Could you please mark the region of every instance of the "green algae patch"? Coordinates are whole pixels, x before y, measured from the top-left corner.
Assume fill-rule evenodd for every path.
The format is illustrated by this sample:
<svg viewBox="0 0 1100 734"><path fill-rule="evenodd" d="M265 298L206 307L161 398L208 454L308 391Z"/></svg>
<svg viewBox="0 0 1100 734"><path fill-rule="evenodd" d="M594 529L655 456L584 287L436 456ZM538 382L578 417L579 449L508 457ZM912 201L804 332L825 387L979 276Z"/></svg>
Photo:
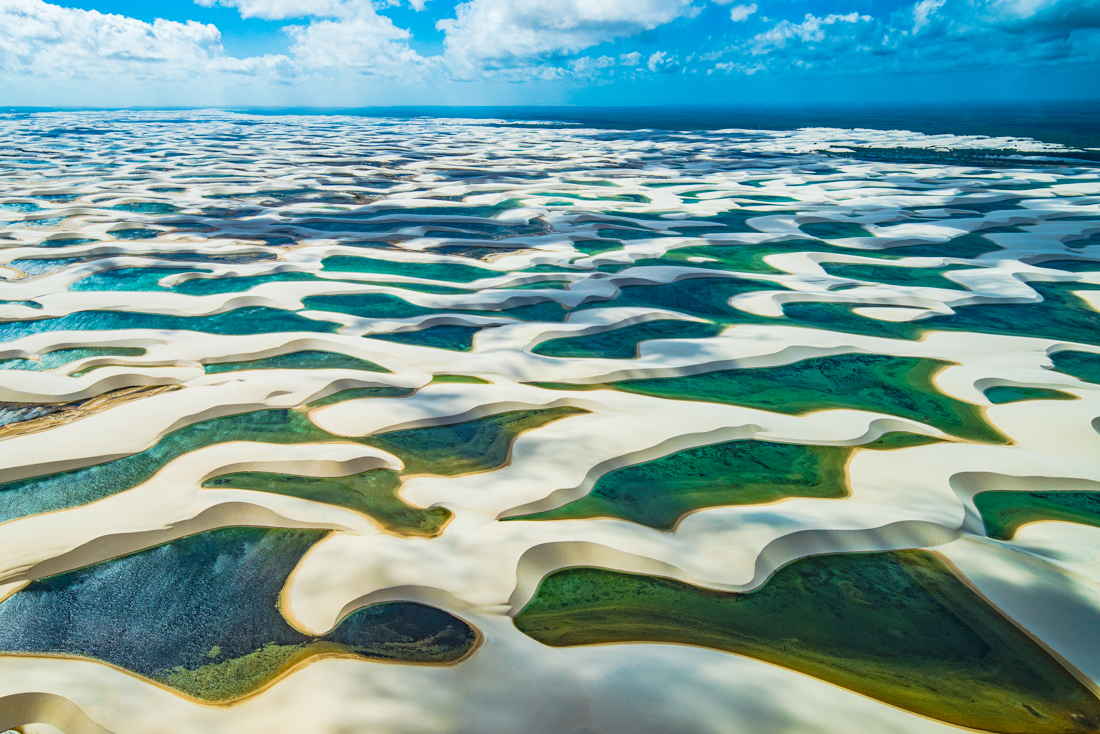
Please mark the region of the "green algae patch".
<svg viewBox="0 0 1100 734"><path fill-rule="evenodd" d="M282 369L348 369L381 373L390 373L390 371L372 362L336 352L313 350L307 350L248 361L214 363L204 365L205 374L212 374L236 371Z"/></svg>
<svg viewBox="0 0 1100 734"><path fill-rule="evenodd" d="M1077 400L1077 396L1059 390L1040 388L1016 386L996 386L985 389L984 394L991 403L999 405L1032 400Z"/></svg>
<svg viewBox="0 0 1100 734"><path fill-rule="evenodd" d="M245 527L229 527L204 532L80 569L37 580L0 604L0 652L51 655L100 660L204 702L227 704L258 692L285 674L320 655L341 655L367 660L443 665L460 661L475 649L479 634L469 624L441 609L411 601L394 601L370 605L345 616L332 631L314 637L291 625L279 609L279 597L288 579L309 549L328 535L328 531Z"/></svg>
<svg viewBox="0 0 1100 734"><path fill-rule="evenodd" d="M655 320L618 328L589 335L548 340L537 345L531 351L536 354L559 358L585 358L634 359L640 356L640 343L655 339L693 339L717 336L725 329L722 325L680 320Z"/></svg>
<svg viewBox="0 0 1100 734"><path fill-rule="evenodd" d="M359 441L396 455L405 465L405 474L413 475L424 474L439 476L453 476L488 471L502 467L510 460L512 444L521 434L574 415L585 414L588 410L566 407L505 412L455 424L397 431L370 436Z"/></svg>
<svg viewBox="0 0 1100 734"><path fill-rule="evenodd" d="M568 568L545 576L532 600L514 619L515 626L533 639L553 647L636 642L689 644L747 656L809 675L912 712L955 725L1002 734L1062 734L1095 732L1100 725L1100 701L1053 657L961 581L938 557L922 549L881 553L823 555L800 559L779 570L758 590L746 593L718 592L671 579L592 568Z"/></svg>
<svg viewBox="0 0 1100 734"><path fill-rule="evenodd" d="M1050 357L1057 371L1074 376L1083 381L1100 384L1100 354L1089 352L1071 351L1067 350L1054 353Z"/></svg>
<svg viewBox="0 0 1100 734"><path fill-rule="evenodd" d="M730 299L744 293L766 290L775 286L765 281L753 281L727 276L709 276L689 278L662 284L646 285L626 285L621 287L617 296L611 301L594 301L582 304L574 310L579 311L605 307L609 305L616 307L633 307L668 310L725 325L736 323L774 323L776 319L754 315L734 308L730 304Z"/></svg>
<svg viewBox="0 0 1100 734"><path fill-rule="evenodd" d="M829 221L804 224L800 225L801 231L812 237L825 240L832 239L859 238L871 238L875 236L861 224L853 222L841 221Z"/></svg>
<svg viewBox="0 0 1100 734"><path fill-rule="evenodd" d="M885 434L875 441L851 448L856 449L865 449L885 451L889 451L941 443L944 439L925 435L898 431Z"/></svg>
<svg viewBox="0 0 1100 734"><path fill-rule="evenodd" d="M1029 523L1047 521L1069 522L1100 527L1100 493L1069 491L1043 492L989 491L976 494L973 501L982 518L988 537L1000 540L1012 540L1019 528Z"/></svg>
<svg viewBox="0 0 1100 734"><path fill-rule="evenodd" d="M149 449L118 459L87 467L0 483L0 522L61 509L80 506L129 489L149 479L166 464L185 454L208 446L235 441L246 441L286 445L310 443L365 443L364 439L336 436L317 427L307 416L309 410L349 399L368 397L402 397L412 393L410 389L385 387L347 390L311 403L304 409L268 409L220 417L192 424L167 434Z"/></svg>
<svg viewBox="0 0 1100 734"><path fill-rule="evenodd" d="M963 286L945 277L947 273L975 268L962 268L958 267L940 268L912 267L862 263L847 263L825 262L820 264L827 273L836 277L868 282L872 284L887 284L900 286L942 288L961 290Z"/></svg>
<svg viewBox="0 0 1100 734"><path fill-rule="evenodd" d="M1028 286L1042 297L1042 301L1027 303L981 303L954 307L954 314L935 315L912 322L889 322L857 315L851 309L865 304L806 302L784 304L784 314L793 324L835 331L903 339L919 339L931 331L961 331L1078 342L1086 344L1100 344L1100 329L1096 329L1097 314L1075 291L1095 292L1096 288L1080 288L1081 284L1071 283L1029 282Z"/></svg>
<svg viewBox="0 0 1100 734"><path fill-rule="evenodd" d="M938 440L914 434L891 433L870 444L852 447L807 445L748 440L739 440L690 448L653 460L617 469L603 475L585 497L549 511L507 518L511 520L547 520L617 518L671 532L686 515L711 507L762 504L792 498L838 499L849 495L845 469L853 453L859 449L890 450L924 444Z"/></svg>
<svg viewBox="0 0 1100 734"><path fill-rule="evenodd" d="M387 531L397 535L419 537L436 537L454 515L448 510L440 507L418 508L403 501L398 494L402 483L399 473L385 469L376 469L346 477L314 477L262 472L244 472L222 475L203 482L203 488L230 488L266 492L304 499L347 508L371 518Z"/></svg>
<svg viewBox="0 0 1100 734"><path fill-rule="evenodd" d="M1003 250L1003 248L981 234L970 233L950 239L946 242L915 245L907 245L889 249L905 257L952 257L962 259L974 259L988 253ZM862 252L859 254L876 254Z"/></svg>
<svg viewBox="0 0 1100 734"><path fill-rule="evenodd" d="M460 424L364 437L337 436L321 429L308 418L308 411L350 399L381 397L405 397L414 391L404 388L383 387L350 389L308 404L304 409L271 409L249 412L202 421L171 432L147 450L92 466L0 483L0 522L88 504L144 483L171 460L204 447L234 441L248 441L283 445L339 442L373 445L396 454L418 473L441 473L450 477L453 467L462 467L457 473L495 469L506 464L512 442L519 434L574 413L588 412L572 408L560 408L541 411L519 411L520 415L506 413Z"/></svg>
<svg viewBox="0 0 1100 734"><path fill-rule="evenodd" d="M851 249L828 244L817 240L800 239L756 244L728 245L695 245L673 249L660 258L639 260L634 265L674 265L739 272L768 273L780 273L784 271L767 263L765 258L771 255L810 252L851 253ZM883 251L860 251L859 254L875 256ZM703 262L691 261L692 257L709 259Z"/></svg>
<svg viewBox="0 0 1100 734"><path fill-rule="evenodd" d="M407 397L415 393L415 389L396 387L364 387L362 388L350 388L316 400L309 403L304 407L310 411L349 400L372 398L396 398Z"/></svg>
<svg viewBox="0 0 1100 734"><path fill-rule="evenodd" d="M950 363L935 360L864 354L847 354L803 360L776 367L725 370L677 377L627 380L593 385L565 385L558 383L537 383L541 387L555 389L597 389L602 387L667 399L714 402L798 415L829 409L845 408L880 412L930 424L959 438L990 443L1007 443L1006 439L986 422L980 407L948 397L937 390L932 381L935 374Z"/></svg>
<svg viewBox="0 0 1100 734"><path fill-rule="evenodd" d="M739 440L686 449L655 460L620 468L602 476L587 496L553 510L507 519L514 520L554 520L600 518L619 518L664 531L674 530L683 516L710 507L768 503L791 497L842 498L849 494L845 478L845 466L852 452L849 448L776 443L748 440Z"/></svg>
<svg viewBox="0 0 1100 734"><path fill-rule="evenodd" d="M166 671L158 671L155 679L167 686L199 700L225 702L238 699L253 691L260 690L283 674L319 654L306 645L280 645L269 643L260 649L237 658L206 664L192 670L181 665Z"/></svg>
<svg viewBox="0 0 1100 734"><path fill-rule="evenodd" d="M470 375L444 374L434 375L430 384L451 383L474 384L491 384L490 381Z"/></svg>

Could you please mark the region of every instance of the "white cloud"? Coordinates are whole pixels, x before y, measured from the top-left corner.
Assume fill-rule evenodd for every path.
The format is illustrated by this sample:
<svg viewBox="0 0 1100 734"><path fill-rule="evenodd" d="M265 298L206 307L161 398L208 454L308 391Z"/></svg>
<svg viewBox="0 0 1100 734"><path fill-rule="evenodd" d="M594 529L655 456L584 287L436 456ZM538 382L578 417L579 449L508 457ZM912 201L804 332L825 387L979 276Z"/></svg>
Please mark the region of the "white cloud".
<svg viewBox="0 0 1100 734"><path fill-rule="evenodd" d="M676 56L670 56L666 51L659 51L652 54L648 59L647 66L651 72L663 72L668 73L676 71L681 67Z"/></svg>
<svg viewBox="0 0 1100 734"><path fill-rule="evenodd" d="M457 6L455 18L438 21L437 28L445 32L446 61L454 73L461 77L471 77L485 70L538 65L553 57L569 56L606 41L629 36L655 28L692 12L691 0L469 0Z"/></svg>
<svg viewBox="0 0 1100 734"><path fill-rule="evenodd" d="M607 56L594 57L586 56L569 62L568 66L575 76L583 78L593 78L600 75L603 71L616 65L616 61L613 57Z"/></svg>
<svg viewBox="0 0 1100 734"><path fill-rule="evenodd" d="M933 12L941 7L945 4L946 0L920 0L913 8L913 16L914 20L913 33L917 33L923 28L929 24L929 17Z"/></svg>
<svg viewBox="0 0 1100 734"><path fill-rule="evenodd" d="M394 25L390 18L378 14L370 0L195 0L202 5L211 6L215 4L238 9L243 18L255 17L272 20L309 16L309 25L289 26L283 30L293 39L290 51L299 67L305 72L330 71L351 71L371 76L407 79L421 75L431 62L412 50L407 43L411 33ZM409 0L415 9L422 10L426 0Z"/></svg>
<svg viewBox="0 0 1100 734"><path fill-rule="evenodd" d="M237 8L243 18L257 18L273 20L301 17L320 17L341 18L352 17L366 11L373 12L369 0L194 0L197 4L208 7L216 5Z"/></svg>
<svg viewBox="0 0 1100 734"><path fill-rule="evenodd" d="M625 66L632 67L638 66L640 64L641 54L635 51L635 52L620 54L620 63Z"/></svg>
<svg viewBox="0 0 1100 734"><path fill-rule="evenodd" d="M23 75L50 76L77 78L112 78L122 75L137 79L181 79L209 73L280 73L290 61L281 55L239 59L227 56L222 46L220 33L216 26L190 21L183 23L158 19L151 23L124 16L62 7L37 0L0 0L0 71Z"/></svg>
<svg viewBox="0 0 1100 734"><path fill-rule="evenodd" d="M785 20L780 22L770 29L753 37L752 50L753 55L760 55L778 48L784 48L789 40L794 39L807 43L825 40L824 27L840 23L857 23L861 21L872 21L871 17L853 12L845 15L833 14L820 18L806 13L803 22L796 24Z"/></svg>
<svg viewBox="0 0 1100 734"><path fill-rule="evenodd" d="M730 17L733 22L740 22L745 20L751 15L757 11L757 5L755 3L748 5L737 5L731 8Z"/></svg>
<svg viewBox="0 0 1100 734"><path fill-rule="evenodd" d="M346 69L378 77L409 78L422 74L431 63L408 46L409 32L394 25L389 18L377 14L372 9L350 19L315 21L306 26L292 26L286 29L294 42L290 52L303 67L313 70Z"/></svg>

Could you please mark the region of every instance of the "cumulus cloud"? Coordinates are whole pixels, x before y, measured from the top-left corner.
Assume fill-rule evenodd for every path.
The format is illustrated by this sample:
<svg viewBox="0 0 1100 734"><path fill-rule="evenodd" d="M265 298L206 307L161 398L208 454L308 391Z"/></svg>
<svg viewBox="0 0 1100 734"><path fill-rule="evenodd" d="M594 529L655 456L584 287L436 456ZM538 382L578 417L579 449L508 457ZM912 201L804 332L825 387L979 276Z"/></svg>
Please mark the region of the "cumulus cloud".
<svg viewBox="0 0 1100 734"><path fill-rule="evenodd" d="M880 17L852 12L821 17L809 13L800 20L779 20L763 31L729 38L724 49L699 55L702 60L722 60L710 70L714 73L753 73L766 69L806 70L823 69L853 73L878 73L975 69L1001 66L1009 59L1014 66L1100 61L1100 0L917 0Z"/></svg>
<svg viewBox="0 0 1100 734"><path fill-rule="evenodd" d="M757 11L757 5L753 3L749 5L737 5L731 8L730 17L733 22L740 22L745 20L751 15Z"/></svg>
<svg viewBox="0 0 1100 734"><path fill-rule="evenodd" d="M629 36L658 27L692 12L691 0L469 0L457 6L455 18L438 21L437 28L445 33L445 60L454 73L462 78L487 70L537 65L544 60L570 56L606 41Z"/></svg>
<svg viewBox="0 0 1100 734"><path fill-rule="evenodd" d="M282 29L290 40L286 53L237 59L225 52L217 26L197 22L143 21L120 15L64 7L41 0L0 0L0 73L12 78L181 80L247 76L270 81L307 82L371 76L404 81L497 78L513 80L608 79L617 75L638 78L661 73L753 74L770 71L828 70L845 73L945 71L999 66L1009 58L1014 66L1100 61L1100 0L903 0L904 4L877 16L848 12L768 20L747 0L710 0L728 9L732 23L714 29L713 40L688 48L669 31L660 32L660 51L617 53L596 47L694 17L706 0L459 0L453 16L436 22L444 35L442 55L423 56L415 50L410 32L394 24L384 9L401 6L424 10L427 0L196 0L199 5L233 7L244 17L274 20L301 19Z"/></svg>
<svg viewBox="0 0 1100 734"><path fill-rule="evenodd" d="M651 54L646 65L651 72L671 73L679 70L680 65L677 57L669 54L664 51L659 51Z"/></svg>
<svg viewBox="0 0 1100 734"><path fill-rule="evenodd" d="M201 6L211 7L216 5L237 8L243 18L257 18L271 20L304 17L351 17L367 10L374 12L368 0L194 0Z"/></svg>
<svg viewBox="0 0 1100 734"><path fill-rule="evenodd" d="M913 6L913 17L914 21L913 28L913 33L918 33L921 29L929 24L929 16L936 10L944 5L947 0L921 0Z"/></svg>
<svg viewBox="0 0 1100 734"><path fill-rule="evenodd" d="M411 78L424 74L433 63L410 48L407 42L411 35L407 30L396 27L389 18L379 15L369 5L353 17L333 20L319 20L304 26L292 26L286 29L294 42L290 50L296 61L305 68L311 70L347 70L374 76L397 78Z"/></svg>
<svg viewBox="0 0 1100 734"><path fill-rule="evenodd" d="M238 59L227 56L222 46L220 33L216 26L191 21L183 23L158 19L151 23L124 16L62 7L37 0L0 0L0 70L10 73L78 78L109 78L123 73L130 78L180 79L208 73L279 73L289 61L283 55Z"/></svg>
<svg viewBox="0 0 1100 734"><path fill-rule="evenodd" d="M62 7L39 0L0 0L0 72L24 75L103 79L124 75L130 79L175 80L224 75L261 77L273 81L299 81L319 75L354 74L407 80L429 73L433 62L408 47L409 32L394 25L390 19L377 14L369 2L309 0L310 13L329 17L313 18L309 24L284 28L291 40L290 54L237 58L226 54L217 26L190 21L183 23L159 19L150 23L124 16ZM222 0L250 13L279 18L303 11L299 0Z"/></svg>
<svg viewBox="0 0 1100 734"><path fill-rule="evenodd" d="M783 20L770 29L755 36L752 43L752 53L757 56L776 48L784 48L792 38L803 42L819 42L825 39L826 27L839 23L848 23L869 22L873 19L867 15L861 16L857 13L853 12L845 15L832 14L822 18L807 13L803 21L798 24Z"/></svg>

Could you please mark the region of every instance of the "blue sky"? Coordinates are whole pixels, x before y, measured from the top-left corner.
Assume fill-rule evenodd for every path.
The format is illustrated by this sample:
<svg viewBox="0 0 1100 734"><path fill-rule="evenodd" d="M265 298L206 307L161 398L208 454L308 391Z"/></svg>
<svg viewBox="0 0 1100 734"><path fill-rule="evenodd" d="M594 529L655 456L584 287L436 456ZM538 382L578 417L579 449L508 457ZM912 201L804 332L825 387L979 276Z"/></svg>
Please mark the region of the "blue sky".
<svg viewBox="0 0 1100 734"><path fill-rule="evenodd" d="M1100 0L157 0L68 0L0 0L0 105L268 105L363 106L367 105L652 104L724 105L858 103L1071 97L1100 97Z"/></svg>

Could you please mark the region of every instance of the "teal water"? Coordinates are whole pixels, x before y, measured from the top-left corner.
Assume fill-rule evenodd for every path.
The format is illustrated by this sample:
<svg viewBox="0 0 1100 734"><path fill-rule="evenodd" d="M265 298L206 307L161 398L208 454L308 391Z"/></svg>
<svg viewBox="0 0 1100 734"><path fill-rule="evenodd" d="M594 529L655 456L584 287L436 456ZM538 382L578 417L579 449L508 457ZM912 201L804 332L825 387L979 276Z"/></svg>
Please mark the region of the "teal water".
<svg viewBox="0 0 1100 734"><path fill-rule="evenodd" d="M38 371L55 369L79 360L92 357L131 357L144 355L147 350L140 348L104 347L102 348L82 348L58 350L44 354L37 361L29 359L12 359L0 361L0 369L8 369L32 371Z"/></svg>
<svg viewBox="0 0 1100 734"><path fill-rule="evenodd" d="M633 359L639 356L640 345L647 340L660 339L694 339L712 337L722 332L724 327L720 325L678 320L658 320L619 328L585 336L562 338L541 342L532 349L532 353L559 358L584 358Z"/></svg>
<svg viewBox="0 0 1100 734"><path fill-rule="evenodd" d="M231 335L276 333L297 331L327 333L334 333L339 329L339 324L308 319L291 312L264 307L246 307L214 315L190 317L129 312L93 311L79 312L62 317L32 321L16 321L0 322L0 343L15 340L34 334L58 331L74 331L136 329L179 330Z"/></svg>
<svg viewBox="0 0 1100 734"><path fill-rule="evenodd" d="M146 292L168 289L159 285L159 281L168 276L186 272L211 272L207 270L196 270L192 268L142 267L140 268L124 268L97 273L78 280L69 286L69 291L131 291Z"/></svg>
<svg viewBox="0 0 1100 734"><path fill-rule="evenodd" d="M309 350L285 354L249 361L214 363L204 365L205 374L214 374L228 372L250 370L284 369L349 369L373 372L390 372L384 368L372 362L335 352Z"/></svg>
<svg viewBox="0 0 1100 734"><path fill-rule="evenodd" d="M369 338L417 346L466 352L472 351L475 336L486 327L444 326L438 326L420 330L397 332L388 334L380 333L370 334Z"/></svg>

